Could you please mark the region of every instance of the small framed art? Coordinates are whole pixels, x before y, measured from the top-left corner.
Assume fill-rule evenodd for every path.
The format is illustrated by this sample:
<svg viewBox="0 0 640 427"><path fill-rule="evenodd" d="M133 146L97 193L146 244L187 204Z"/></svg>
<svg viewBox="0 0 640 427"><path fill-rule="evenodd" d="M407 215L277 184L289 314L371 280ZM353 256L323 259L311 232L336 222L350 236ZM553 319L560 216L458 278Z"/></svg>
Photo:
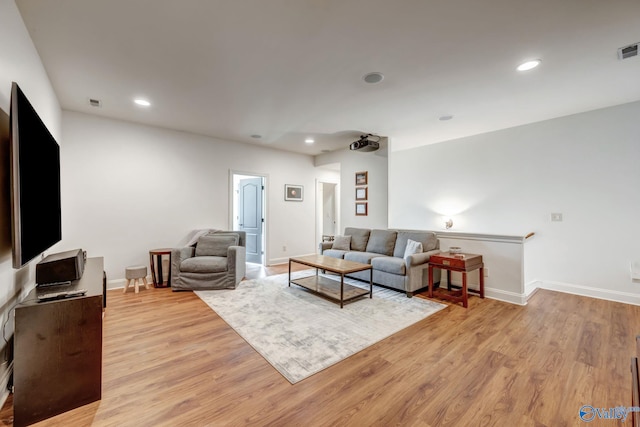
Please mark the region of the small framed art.
<svg viewBox="0 0 640 427"><path fill-rule="evenodd" d="M303 185L295 185L285 184L285 201L303 201Z"/></svg>
<svg viewBox="0 0 640 427"><path fill-rule="evenodd" d="M356 194L355 199L358 200L367 200L368 198L368 187L356 187Z"/></svg>
<svg viewBox="0 0 640 427"><path fill-rule="evenodd" d="M367 203L365 202L358 202L355 204L356 208L356 213L355 211L356 216L367 216Z"/></svg>
<svg viewBox="0 0 640 427"><path fill-rule="evenodd" d="M368 174L367 170L362 172L356 172L355 177L355 185L358 186L363 185L367 185L368 183Z"/></svg>

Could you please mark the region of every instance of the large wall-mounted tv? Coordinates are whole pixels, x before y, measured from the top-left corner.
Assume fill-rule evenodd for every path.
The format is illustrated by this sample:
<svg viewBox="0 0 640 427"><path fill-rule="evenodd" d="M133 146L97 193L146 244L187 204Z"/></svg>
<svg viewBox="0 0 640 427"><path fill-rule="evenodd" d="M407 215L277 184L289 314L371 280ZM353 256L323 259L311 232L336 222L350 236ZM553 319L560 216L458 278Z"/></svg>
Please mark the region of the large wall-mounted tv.
<svg viewBox="0 0 640 427"><path fill-rule="evenodd" d="M13 81L11 94L10 113L10 168L12 227L12 240L13 268L20 268L61 240L60 148L58 144L18 85Z"/></svg>

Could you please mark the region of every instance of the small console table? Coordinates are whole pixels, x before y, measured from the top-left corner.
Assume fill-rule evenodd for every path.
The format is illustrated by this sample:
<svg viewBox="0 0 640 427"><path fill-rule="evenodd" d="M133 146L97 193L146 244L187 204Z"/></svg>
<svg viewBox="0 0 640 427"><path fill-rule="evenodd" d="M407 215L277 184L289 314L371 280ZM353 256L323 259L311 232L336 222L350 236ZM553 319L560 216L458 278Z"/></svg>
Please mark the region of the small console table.
<svg viewBox="0 0 640 427"><path fill-rule="evenodd" d="M447 284L449 293L442 292L438 292L437 297L446 299L457 303L462 301L463 307L468 308L468 292L476 293L472 290L468 290L467 283L467 273L474 270L479 269L479 296L484 299L484 268L482 255L459 253L454 254L446 252L430 256L428 271L429 298L433 298L434 294L433 283L433 269L438 268L447 271ZM451 280L451 271L462 272L462 285L461 289L452 291Z"/></svg>

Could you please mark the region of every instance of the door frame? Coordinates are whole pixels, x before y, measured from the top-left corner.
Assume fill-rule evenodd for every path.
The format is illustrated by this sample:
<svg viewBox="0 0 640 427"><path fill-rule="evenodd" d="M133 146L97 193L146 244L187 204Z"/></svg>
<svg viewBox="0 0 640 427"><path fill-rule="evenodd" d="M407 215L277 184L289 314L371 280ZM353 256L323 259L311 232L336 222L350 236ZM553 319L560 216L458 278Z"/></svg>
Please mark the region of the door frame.
<svg viewBox="0 0 640 427"><path fill-rule="evenodd" d="M315 229L316 249L317 251L322 240L323 216L323 192L321 189L323 184L335 184L335 216L336 220L335 229L336 235L340 234L341 227L340 206L340 182L339 180L323 178L316 178L316 190Z"/></svg>
<svg viewBox="0 0 640 427"><path fill-rule="evenodd" d="M269 183L269 175L264 173L244 171L241 170L229 169L229 211L228 226L229 230L233 230L235 222L235 217L238 215L235 195L237 194L238 188L235 188L234 181L236 175L252 177L258 177L263 179L264 187L262 202L263 216L264 220L263 225L262 254L263 252L262 263L263 266L267 266L268 254L268 235L269 229L268 225Z"/></svg>

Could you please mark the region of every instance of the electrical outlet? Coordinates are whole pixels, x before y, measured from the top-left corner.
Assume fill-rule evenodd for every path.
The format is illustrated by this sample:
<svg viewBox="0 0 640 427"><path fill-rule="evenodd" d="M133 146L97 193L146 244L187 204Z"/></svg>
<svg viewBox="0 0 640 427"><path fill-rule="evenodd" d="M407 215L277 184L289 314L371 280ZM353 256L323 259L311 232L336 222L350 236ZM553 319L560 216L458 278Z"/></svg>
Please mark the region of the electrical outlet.
<svg viewBox="0 0 640 427"><path fill-rule="evenodd" d="M484 268L483 271L485 279L487 277L489 277L489 270L488 268Z"/></svg>
<svg viewBox="0 0 640 427"><path fill-rule="evenodd" d="M563 217L562 213L551 213L551 221L555 222L559 222L563 221Z"/></svg>
<svg viewBox="0 0 640 427"><path fill-rule="evenodd" d="M288 251L287 250L287 246L285 245L283 245L282 250L284 252Z"/></svg>

